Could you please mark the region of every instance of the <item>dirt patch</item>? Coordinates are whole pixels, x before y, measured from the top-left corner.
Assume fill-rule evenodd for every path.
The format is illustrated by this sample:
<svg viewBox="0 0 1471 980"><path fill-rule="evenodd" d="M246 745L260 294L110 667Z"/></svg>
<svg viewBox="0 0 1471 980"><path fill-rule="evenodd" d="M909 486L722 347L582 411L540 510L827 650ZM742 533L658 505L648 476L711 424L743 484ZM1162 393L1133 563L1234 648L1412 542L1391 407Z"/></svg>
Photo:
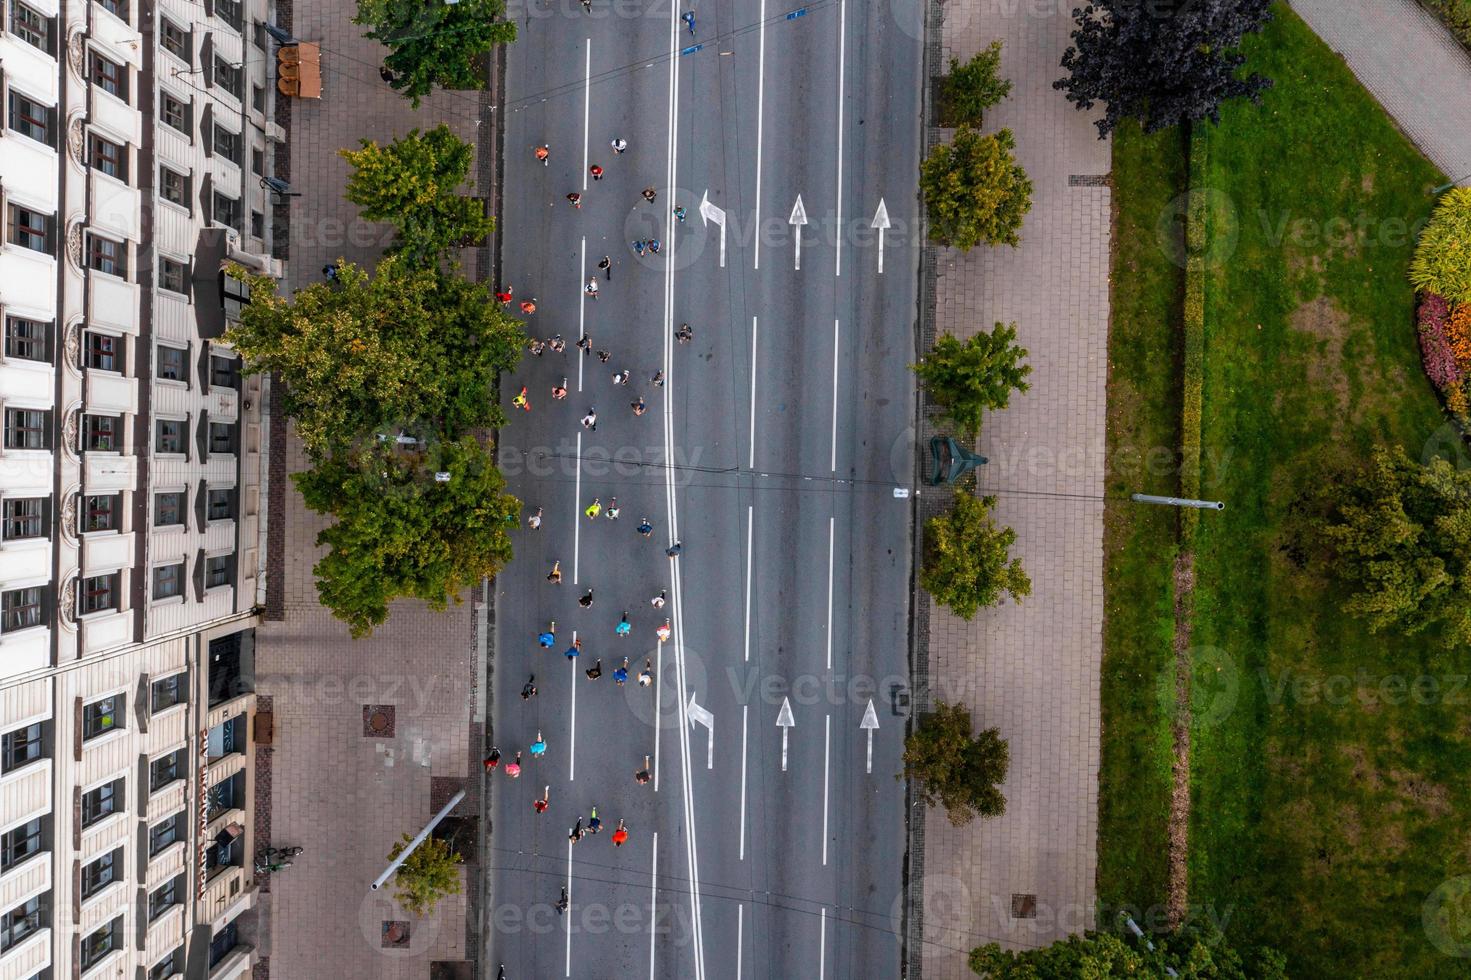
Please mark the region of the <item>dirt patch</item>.
<svg viewBox="0 0 1471 980"><path fill-rule="evenodd" d="M1351 769L1351 775L1354 781L1363 785L1369 790L1376 791L1383 787L1383 781L1379 773L1369 762L1365 749L1358 745L1341 745L1339 751L1349 762Z"/></svg>
<svg viewBox="0 0 1471 980"><path fill-rule="evenodd" d="M1342 411L1349 409L1350 405L1348 380L1343 369L1343 346L1350 329L1351 319L1331 298L1320 296L1299 306L1290 316L1290 326L1295 330L1316 340L1314 354L1305 359L1306 381L1314 389L1330 392L1338 409Z"/></svg>
<svg viewBox="0 0 1471 980"><path fill-rule="evenodd" d="M1357 808L1349 804L1345 804L1339 808L1338 814L1335 823L1339 837L1348 844L1356 846L1361 842L1363 827Z"/></svg>
<svg viewBox="0 0 1471 980"><path fill-rule="evenodd" d="M1190 747L1192 663L1191 640L1193 625L1193 590L1195 578L1192 552L1184 551L1177 557L1174 568L1175 604L1175 629L1173 645L1176 661L1175 719L1172 731L1173 741L1172 783L1168 829L1168 864L1167 921L1172 929L1183 923L1188 907L1188 830L1190 810Z"/></svg>
<svg viewBox="0 0 1471 980"><path fill-rule="evenodd" d="M1446 788L1423 778L1417 774L1400 770L1391 770L1388 774L1400 796L1410 799L1433 817L1442 817L1448 814L1451 809Z"/></svg>

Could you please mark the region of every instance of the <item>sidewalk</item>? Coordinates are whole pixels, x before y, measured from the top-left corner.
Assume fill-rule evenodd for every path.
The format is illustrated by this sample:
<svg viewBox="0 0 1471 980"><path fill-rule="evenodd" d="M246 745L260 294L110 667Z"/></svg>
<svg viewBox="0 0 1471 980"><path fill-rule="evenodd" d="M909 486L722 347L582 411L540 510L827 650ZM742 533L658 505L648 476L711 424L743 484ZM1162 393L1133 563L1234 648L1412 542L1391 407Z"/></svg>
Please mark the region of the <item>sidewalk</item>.
<svg viewBox="0 0 1471 980"><path fill-rule="evenodd" d="M304 856L268 881L269 935L264 973L281 980L326 976L386 980L456 980L472 976L479 873L476 853L481 743L484 609L470 600L437 614L418 602L396 602L387 623L366 640L354 641L318 602L311 568L322 552L312 542L328 519L307 510L293 487L283 479L284 491L272 501L268 624L258 632L258 690L274 715L274 744L256 773L261 807L269 810L261 843L305 846ZM341 256L371 265L388 239L384 227L363 223L342 196L349 167L336 153L366 137L382 141L444 123L473 144L477 138L482 92L437 92L416 110L378 77L382 50L351 23L354 0L329 0L320 4L296 4L291 32L302 40L323 40L323 94L320 101L292 100L288 180L300 197L292 198L287 290L319 280L321 266ZM397 908L390 884L377 893L368 889L400 834L416 832L462 786L469 794L451 816L462 820L467 889L421 920ZM279 425L270 449L288 473L306 468L300 444ZM407 922L408 937L385 929ZM476 255L462 256L473 274Z"/></svg>
<svg viewBox="0 0 1471 980"><path fill-rule="evenodd" d="M1333 50L1343 56L1348 66L1422 152L1452 179L1462 182L1471 174L1471 57L1442 23L1412 0L1291 0L1290 5Z"/></svg>
<svg viewBox="0 0 1471 980"><path fill-rule="evenodd" d="M979 247L968 254L935 249L935 331L966 337L999 321L1017 323L1020 343L1030 351L1031 391L1014 396L1009 409L988 416L979 447L991 462L980 470L980 492L998 494L997 520L1018 532L1017 552L1034 583L1026 603L984 611L968 624L928 602L930 698L967 703L978 727L998 727L1011 746L1004 816L955 829L938 809L925 817L921 963L926 980L968 977L967 951L992 940L1014 948L1041 946L1094 925L1099 748L1099 674L1102 650L1102 536L1110 242L1110 142L1099 140L1090 114L1079 112L1052 87L1073 26L1064 4L1043 17L1022 6L954 0L946 4L941 55L965 60L998 37L1003 40L1002 75L1014 81L1012 94L988 114L987 132L1009 127L1016 136L1018 158L1034 182L1033 206L1016 249ZM931 144L951 134L931 130ZM944 502L930 496L926 510Z"/></svg>

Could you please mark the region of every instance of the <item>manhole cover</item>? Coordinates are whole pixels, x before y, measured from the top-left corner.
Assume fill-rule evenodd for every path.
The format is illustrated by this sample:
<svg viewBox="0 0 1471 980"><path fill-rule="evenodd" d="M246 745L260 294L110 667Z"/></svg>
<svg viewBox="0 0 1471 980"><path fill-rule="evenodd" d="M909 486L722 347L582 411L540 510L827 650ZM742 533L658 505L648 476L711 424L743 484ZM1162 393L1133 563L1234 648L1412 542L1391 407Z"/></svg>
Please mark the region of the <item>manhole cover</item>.
<svg viewBox="0 0 1471 980"><path fill-rule="evenodd" d="M395 733L395 705L364 705L363 710L363 736L368 737L393 737Z"/></svg>
<svg viewBox="0 0 1471 980"><path fill-rule="evenodd" d="M404 948L409 946L410 940L410 922L401 920L386 920L382 922L381 942L382 948Z"/></svg>

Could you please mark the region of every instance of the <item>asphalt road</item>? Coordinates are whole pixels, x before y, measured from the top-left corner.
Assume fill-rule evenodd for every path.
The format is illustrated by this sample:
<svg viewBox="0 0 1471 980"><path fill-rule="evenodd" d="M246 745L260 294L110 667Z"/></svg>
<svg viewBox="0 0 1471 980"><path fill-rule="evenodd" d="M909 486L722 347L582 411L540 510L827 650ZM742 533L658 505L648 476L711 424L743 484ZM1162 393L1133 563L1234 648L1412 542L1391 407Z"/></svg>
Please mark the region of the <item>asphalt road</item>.
<svg viewBox="0 0 1471 980"><path fill-rule="evenodd" d="M499 577L493 730L506 762L541 734L548 750L514 781L495 775L489 964L520 977L895 977L900 973L903 850L902 719L891 711L890 687L906 680L911 503L893 492L911 481L916 266L915 223L921 69L917 5L842 2L697 4L694 37L667 4L596 2L590 15L574 0L516 10L523 32L508 54L503 283L538 304L529 331L567 339L567 353L527 357L505 392L513 418L502 434L501 464L528 511L544 508L542 528L517 532L517 560ZM605 829L572 845L567 832L595 804ZM720 265L720 227L700 219L705 194L725 215L725 266ZM581 288L605 253L614 263L595 300ZM881 254L871 225L882 197L892 224ZM617 521L582 516L594 497L621 510ZM612 356L606 365L572 346L582 333ZM871 699L876 715L870 773L863 720ZM799 194L808 220L798 244L789 221ZM636 256L631 241L658 237L660 254ZM540 650L536 635L555 619L557 646ZM533 410L524 415L508 401L524 383ZM635 683L647 657L658 678L651 689ZM630 681L620 690L611 677L626 654ZM631 835L621 848L610 837L620 818ZM538 695L523 701L520 687L534 673ZM691 344L674 342L680 323L695 330ZM575 633L583 648L574 662L563 656ZM673 636L661 645L654 630L668 618ZM647 754L655 779L635 782ZM563 886L571 899L566 915L554 909ZM641 395L649 411L635 418L629 403ZM642 516L656 528L649 539L635 531ZM541 814L531 804L546 790L551 805ZM610 378L626 368L633 378L625 389ZM596 406L596 431L578 424ZM625 610L633 633L614 634ZM565 375L568 398L550 398ZM549 143L546 167L531 151ZM601 657L601 678L583 675ZM561 584L545 579L559 560ZM793 726L777 726L786 703Z"/></svg>

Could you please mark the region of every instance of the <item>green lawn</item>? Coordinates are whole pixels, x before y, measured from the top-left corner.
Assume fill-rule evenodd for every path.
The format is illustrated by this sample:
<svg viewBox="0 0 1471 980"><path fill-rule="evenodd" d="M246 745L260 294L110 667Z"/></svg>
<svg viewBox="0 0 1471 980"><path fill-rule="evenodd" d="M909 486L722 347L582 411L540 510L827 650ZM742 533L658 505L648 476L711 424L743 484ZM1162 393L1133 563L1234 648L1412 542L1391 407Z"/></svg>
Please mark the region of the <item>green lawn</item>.
<svg viewBox="0 0 1471 980"><path fill-rule="evenodd" d="M1426 637L1372 636L1337 612L1339 600L1314 555L1301 549L1292 530L1302 497L1322 488L1378 442L1400 443L1417 459L1443 420L1419 365L1412 323L1413 295L1404 275L1411 249L1407 228L1427 216L1440 174L1403 139L1341 63L1294 15L1281 5L1264 36L1247 45L1251 66L1277 82L1260 107L1233 103L1210 135L1209 185L1220 192L1212 229L1213 241L1235 234L1234 252L1208 274L1203 448L1226 463L1203 468L1202 494L1229 502L1226 512L1202 516L1195 541L1197 677L1210 664L1215 710L1197 711L1193 733L1190 901L1229 918L1227 930L1239 942L1265 942L1286 951L1294 976L1465 977L1468 963L1438 953L1420 924L1423 899L1446 878L1471 872L1471 710L1436 696L1420 704L1387 681L1394 704L1376 695L1384 678L1447 677L1471 671L1471 656L1444 654ZM1341 683L1331 701L1303 684Z"/></svg>
<svg viewBox="0 0 1471 980"><path fill-rule="evenodd" d="M1173 448L1179 445L1179 370L1183 269L1177 258L1182 255L1183 211L1173 208L1186 187L1185 141L1178 129L1145 137L1136 125L1126 124L1114 134L1113 157L1115 222L1108 406L1108 498L1105 511L1105 603L1098 873L1099 900L1108 909L1163 905L1166 889L1166 823L1169 805L1171 752L1169 704L1159 693L1172 691L1173 593L1170 570L1176 547L1176 513L1127 502L1129 492L1173 493L1179 488Z"/></svg>

